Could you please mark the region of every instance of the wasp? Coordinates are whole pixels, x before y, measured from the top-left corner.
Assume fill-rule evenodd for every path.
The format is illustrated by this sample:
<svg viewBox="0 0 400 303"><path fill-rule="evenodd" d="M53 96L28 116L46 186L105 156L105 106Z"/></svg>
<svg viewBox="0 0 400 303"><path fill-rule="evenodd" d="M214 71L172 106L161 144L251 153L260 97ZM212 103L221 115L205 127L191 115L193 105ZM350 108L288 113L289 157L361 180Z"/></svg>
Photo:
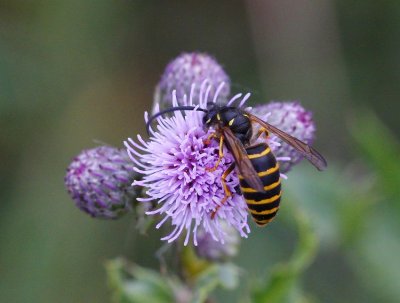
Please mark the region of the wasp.
<svg viewBox="0 0 400 303"><path fill-rule="evenodd" d="M162 111L149 118L147 125L148 133L152 121L159 116L172 111L195 110L204 112L203 123L206 128L214 127L215 131L204 141L207 145L213 138L219 140L219 157L213 168L206 168L210 171L215 170L224 156L223 149L224 144L233 156L234 160L221 177L221 183L225 192L225 196L212 214L212 219L219 208L232 194L226 183L226 178L236 168L238 173L240 188L249 210L256 224L260 226L264 226L274 219L279 209L282 191L279 165L268 144L264 143L252 144L257 139L264 134L267 138L271 132L297 150L313 165L319 170L323 170L327 167L327 163L323 156L313 148L300 140L266 122L254 115L238 107L217 104L213 102L209 102L206 109L192 106L177 106ZM260 126L257 134L253 135L253 127L254 123Z"/></svg>

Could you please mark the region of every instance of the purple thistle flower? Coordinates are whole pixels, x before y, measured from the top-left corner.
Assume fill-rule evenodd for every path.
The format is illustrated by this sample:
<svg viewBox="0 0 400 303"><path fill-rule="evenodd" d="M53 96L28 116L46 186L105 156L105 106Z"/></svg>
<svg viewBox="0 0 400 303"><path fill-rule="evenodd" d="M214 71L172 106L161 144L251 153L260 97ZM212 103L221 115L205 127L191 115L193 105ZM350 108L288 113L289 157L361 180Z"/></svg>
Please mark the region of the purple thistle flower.
<svg viewBox="0 0 400 303"><path fill-rule="evenodd" d="M199 100L200 86L206 79L211 86L210 95L211 99L216 93L215 89L222 81L226 84L218 94L219 102L224 103L226 102L230 93L230 79L221 66L214 58L204 53L194 52L192 53L184 53L179 56L170 62L167 66L156 89L155 98L155 104L160 106L161 109L171 107L172 105L172 93L175 89L178 100L182 99L184 95L188 95L191 89L192 84L195 84L195 89L193 93L193 100Z"/></svg>
<svg viewBox="0 0 400 303"><path fill-rule="evenodd" d="M64 180L67 189L70 195L75 202L76 206L93 217L108 219L116 219L132 209L132 204L136 195L136 191L131 185L134 179L137 174L130 169L130 160L125 150L121 150L113 147L105 146L101 146L91 149L82 151L79 155L75 157L67 169L67 173Z"/></svg>
<svg viewBox="0 0 400 303"><path fill-rule="evenodd" d="M240 243L240 239L239 235L235 229L223 223L222 228L226 233L225 239L225 243L217 242L207 233L202 230L198 230L198 244L195 248L196 255L201 258L206 259L212 261L223 261L233 257L237 255Z"/></svg>
<svg viewBox="0 0 400 303"><path fill-rule="evenodd" d="M158 208L146 213L150 215L162 215L166 216L155 226L159 228L169 219L174 228L170 234L162 239L171 242L177 239L185 229L187 235L183 244L187 245L191 234L193 234L193 244L198 245L197 232L200 227L215 240L223 243L226 233L222 227L223 222L234 227L242 237L246 237L250 230L247 222L247 207L241 195L236 194L235 188L238 184L238 179L236 173L231 173L227 179L227 185L233 194L218 211L215 217L210 217L225 195L220 180L223 173L233 161L232 156L226 149L224 157L215 171L211 172L205 168L214 167L218 157L218 144L214 140L208 146L203 143L213 131L204 129L202 119L203 113L196 111L189 111L184 115L178 111L171 117L159 117L157 131L151 130L151 138L146 142L138 135L138 143L129 138L125 145L131 158L135 165L134 170L143 175L142 181L135 181L134 184L148 188L147 192L148 198L139 198L138 201L148 202L149 201L158 200ZM196 103L202 107L206 106L208 98L203 98L204 89L202 88L198 99L194 100L193 96L194 86L189 101L184 97L183 105ZM172 105L177 106L176 94L174 96ZM213 96L216 102L217 96ZM147 122L147 112L145 116Z"/></svg>
<svg viewBox="0 0 400 303"><path fill-rule="evenodd" d="M250 112L280 129L308 144L312 144L315 134L315 125L312 119L312 113L308 111L297 102L272 102L267 104L254 107ZM286 173L296 164L300 162L304 157L292 147L275 136L275 140L281 144L271 146L272 151L279 161L281 173ZM282 161L283 158L286 161Z"/></svg>
<svg viewBox="0 0 400 303"><path fill-rule="evenodd" d="M210 217L226 195L221 183L221 176L233 161L233 157L224 146L224 157L215 171L211 172L206 169L215 165L218 159L218 143L214 141L209 145L205 145L204 142L214 130L204 128L202 118L204 114L198 111L188 111L185 115L177 111L170 117L159 117L157 130L150 129L151 137L147 142L138 134L136 142L130 138L124 143L131 158L135 165L134 170L143 175L142 180L132 183L147 188L147 198L138 198L138 201L147 202L158 200L158 207L154 210L146 213L150 215L161 215L165 216L155 228L160 228L168 219L173 227L173 232L161 239L171 242L177 239L186 230L185 246L189 241L190 235L193 234L193 244L198 245L198 237L197 232L200 228L211 236L213 240L223 243L227 234L221 225L226 224L236 229L243 238L250 232L247 220L247 206L243 198L235 189L239 183L236 172L232 172L227 179L227 185L233 194L218 210L214 218ZM193 96L198 96L194 93L195 85L191 87L189 101L184 95L182 105L190 105L197 104L204 109L208 101L210 86L205 89L205 85L201 85L197 101ZM173 93L173 106L178 106L176 94ZM241 98L241 93L231 99L230 103ZM241 104L248 99L249 93L243 97ZM216 102L219 94L215 94L212 101ZM272 145L277 143L269 139L268 143ZM215 91L221 91L223 83ZM147 112L144 119L148 121Z"/></svg>

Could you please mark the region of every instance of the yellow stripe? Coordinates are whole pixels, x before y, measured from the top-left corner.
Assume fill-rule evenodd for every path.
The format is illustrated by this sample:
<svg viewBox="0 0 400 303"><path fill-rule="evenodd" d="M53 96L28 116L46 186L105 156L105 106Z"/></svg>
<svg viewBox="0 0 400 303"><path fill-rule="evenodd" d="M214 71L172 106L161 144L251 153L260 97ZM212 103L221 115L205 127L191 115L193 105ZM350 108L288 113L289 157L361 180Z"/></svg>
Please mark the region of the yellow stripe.
<svg viewBox="0 0 400 303"><path fill-rule="evenodd" d="M275 172L279 169L279 165L280 164L276 163L275 167L269 169L263 172L259 172L258 175L260 177L261 177L271 174Z"/></svg>
<svg viewBox="0 0 400 303"><path fill-rule="evenodd" d="M262 152L257 154L248 155L249 160L250 159L253 159L261 157L266 155L270 153L270 151L271 151L269 147L267 148Z"/></svg>
<svg viewBox="0 0 400 303"><path fill-rule="evenodd" d="M270 210L266 210L261 212L258 212L254 210L249 209L249 210L251 214L260 215L265 215L270 214L276 212L279 208L279 206Z"/></svg>
<svg viewBox="0 0 400 303"><path fill-rule="evenodd" d="M275 218L271 218L271 219L262 220L258 220L254 219L255 223L260 226L264 226L265 225L274 219Z"/></svg>
<svg viewBox="0 0 400 303"><path fill-rule="evenodd" d="M232 119L228 122L229 126L233 126L231 125L233 124L235 119L234 118Z"/></svg>
<svg viewBox="0 0 400 303"><path fill-rule="evenodd" d="M259 177L263 177L267 175L271 174L275 172L279 169L279 165L280 164L276 163L275 167L274 167L262 172L258 172L257 174ZM239 178L243 180L244 179L242 175L239 175Z"/></svg>
<svg viewBox="0 0 400 303"><path fill-rule="evenodd" d="M246 200L246 202L247 204L256 205L258 204L259 205L270 203L275 201L281 197L282 190L281 192L280 190L279 194L272 197L271 198L258 201L252 200Z"/></svg>
<svg viewBox="0 0 400 303"><path fill-rule="evenodd" d="M220 122L221 119L219 114L217 114L217 118Z"/></svg>
<svg viewBox="0 0 400 303"><path fill-rule="evenodd" d="M266 191L273 189L279 185L281 181L280 182L280 178L277 182L273 183L270 185L265 186L262 188ZM242 194L243 193L253 193L258 192L257 190L250 188L245 187L241 187Z"/></svg>

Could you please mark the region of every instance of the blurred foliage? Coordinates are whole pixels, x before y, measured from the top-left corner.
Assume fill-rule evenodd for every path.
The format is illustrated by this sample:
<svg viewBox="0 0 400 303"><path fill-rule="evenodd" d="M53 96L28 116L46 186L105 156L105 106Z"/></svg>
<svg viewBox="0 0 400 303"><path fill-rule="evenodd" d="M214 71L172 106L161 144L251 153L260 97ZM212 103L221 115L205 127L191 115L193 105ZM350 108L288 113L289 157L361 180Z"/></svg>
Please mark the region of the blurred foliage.
<svg viewBox="0 0 400 303"><path fill-rule="evenodd" d="M400 152L400 144L393 134L378 118L373 112L364 110L357 114L358 117L351 122L350 129L354 139L357 143L361 154L367 165L376 172L378 185L387 196L385 198L392 202L396 202L400 201ZM393 207L400 207L399 203L393 203Z"/></svg>
<svg viewBox="0 0 400 303"><path fill-rule="evenodd" d="M109 262L108 261L107 268L110 286L113 291L113 302L129 303L154 302L154 303L173 302L175 301L174 297L173 284L175 284L175 288L182 287L183 289L183 285L179 285L179 282L173 282L173 280L167 280L155 271L145 269L135 265L129 264L125 261L121 259L116 259L115 261Z"/></svg>
<svg viewBox="0 0 400 303"><path fill-rule="evenodd" d="M117 259L107 263L107 271L112 292L113 302L124 303L139 303L143 302L166 303L202 303L206 301L213 290L218 286L230 289L236 287L238 280L238 268L231 264L212 264L198 275L190 287L183 282L178 277L159 273L155 271L143 268L136 265L130 264L122 259Z"/></svg>
<svg viewBox="0 0 400 303"><path fill-rule="evenodd" d="M109 302L105 271L100 264L121 254L138 265L126 270L120 260L108 265L113 294L123 294L119 284L139 289L136 295L157 295L168 299L175 294L175 287L160 285L159 272L144 268L159 268L155 253L160 245L160 233L149 228L145 235L136 235L132 216L116 222L94 221L75 209L62 184L65 169L71 158L81 150L95 145L94 138L119 147L126 137L143 131L143 111L151 107L154 86L167 62L182 51L201 50L213 54L224 65L234 81L235 90L251 90L257 100L298 98L315 113L319 137L316 143L329 162L328 171L319 173L307 164L296 167L289 175L279 217L264 230L253 225L250 237L243 241L237 265L244 270L239 272L240 283L232 290L220 290L218 275L236 270L227 268L211 269L199 283L199 301L211 292L217 303L247 300L249 291L259 292L257 285L266 285L265 292L284 302L397 302L400 297L399 238L400 127L398 123L400 66L399 53L400 1L323 1L310 4L303 1L204 1L200 2L158 1L59 0L21 1L0 0L0 154L2 161L0 203L0 302ZM308 217L304 228L293 223L293 208ZM154 289L145 289L138 278L147 279ZM183 290L180 278L174 277L171 283ZM316 253L313 246L314 235L320 246ZM283 290L292 289L286 298Z"/></svg>
<svg viewBox="0 0 400 303"><path fill-rule="evenodd" d="M352 260L355 264L359 278L379 296L380 300L386 302L396 302L400 296L400 281L399 277L400 267L398 256L400 245L398 240L400 236L399 212L400 198L399 184L400 180L400 145L398 140L390 130L370 111L362 111L358 118L353 121L350 126L351 133L358 144L359 149L366 166L371 169L376 180L374 186L368 194L376 196L376 202L369 210L368 215L365 219L363 231L355 241L355 249L351 254ZM368 268L368 274L364 271Z"/></svg>
<svg viewBox="0 0 400 303"><path fill-rule="evenodd" d="M305 214L300 209L294 209L294 218L297 224L297 228L299 233L299 242L292 256L289 261L274 266L265 281L256 281L252 294L251 302L258 303L291 302L306 302L298 291L296 283L298 283L304 270L308 267L313 260L315 256L317 248L317 238L315 233L310 225L309 220Z"/></svg>

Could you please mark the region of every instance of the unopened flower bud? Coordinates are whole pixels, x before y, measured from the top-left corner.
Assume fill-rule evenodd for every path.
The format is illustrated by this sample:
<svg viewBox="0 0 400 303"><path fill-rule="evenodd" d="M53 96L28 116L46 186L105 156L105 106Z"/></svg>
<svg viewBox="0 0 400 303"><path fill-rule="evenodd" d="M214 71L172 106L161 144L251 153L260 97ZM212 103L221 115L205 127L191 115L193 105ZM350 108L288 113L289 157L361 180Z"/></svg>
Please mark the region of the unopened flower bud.
<svg viewBox="0 0 400 303"><path fill-rule="evenodd" d="M310 145L314 139L315 133L315 125L312 117L312 113L308 111L297 102L272 102L267 104L254 107L251 112L272 125L300 140ZM280 161L280 169L282 173L289 171L293 165L297 164L303 157L296 149L284 142L277 136L276 140L281 145L271 145L271 148L277 158L282 157L289 157L291 160Z"/></svg>
<svg viewBox="0 0 400 303"><path fill-rule="evenodd" d="M137 174L132 170L127 152L113 147L105 146L102 146L91 149L82 151L79 155L75 157L67 169L67 173L65 177L65 185L76 206L93 217L107 219L116 219L132 209L132 204L136 196L136 190L131 185Z"/></svg>
<svg viewBox="0 0 400 303"><path fill-rule="evenodd" d="M210 100L214 96L218 87L221 82L226 83L218 95L218 102L225 103L230 93L230 79L220 64L213 58L207 54L203 53L194 52L192 53L184 53L179 56L168 64L156 89L155 98L155 105L159 105L161 109L167 108L172 106L172 92L176 89L176 95L178 100L182 100L184 94L189 96L193 84L194 86L194 91L192 95L193 100L198 102L201 86L205 80L211 89L209 93Z"/></svg>

